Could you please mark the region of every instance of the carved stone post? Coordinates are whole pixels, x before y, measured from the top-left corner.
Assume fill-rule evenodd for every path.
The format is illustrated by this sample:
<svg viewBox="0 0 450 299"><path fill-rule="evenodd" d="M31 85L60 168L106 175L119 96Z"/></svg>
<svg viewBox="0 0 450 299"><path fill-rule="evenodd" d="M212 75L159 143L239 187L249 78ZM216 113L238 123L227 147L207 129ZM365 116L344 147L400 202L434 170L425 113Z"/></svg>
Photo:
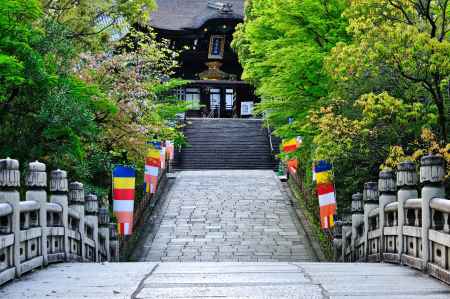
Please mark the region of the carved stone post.
<svg viewBox="0 0 450 299"><path fill-rule="evenodd" d="M343 243L342 226L343 222L339 220L335 222L335 226L333 230L333 257L335 262L338 262L342 260L342 254L343 250L342 249Z"/></svg>
<svg viewBox="0 0 450 299"><path fill-rule="evenodd" d="M110 231L110 253L111 261L114 262L119 262L119 242L117 230L117 224L115 223L110 223L109 227Z"/></svg>
<svg viewBox="0 0 450 299"><path fill-rule="evenodd" d="M368 237L369 225L369 215L370 211L378 207L379 206L378 184L375 182L368 182L364 184L363 201L364 199L364 253L366 258L367 258L369 251Z"/></svg>
<svg viewBox="0 0 450 299"><path fill-rule="evenodd" d="M348 233L352 231L351 215L347 214L348 215L345 215L343 220L342 223L342 254L341 252L342 258L342 262L351 262L346 260L346 250L350 245L351 247L351 243L349 244L346 237Z"/></svg>
<svg viewBox="0 0 450 299"><path fill-rule="evenodd" d="M20 195L17 189L20 185L20 181L19 162L16 160L7 158L0 160L0 203L7 203L12 206L13 212L11 222L12 220L12 232L14 235L14 244L13 261L15 268L15 275L20 276L20 213L20 209L19 205L20 199Z"/></svg>
<svg viewBox="0 0 450 299"><path fill-rule="evenodd" d="M48 258L47 237L48 233L47 224L47 194L46 190L47 184L47 180L46 165L37 161L35 162L29 163L29 172L27 176L26 184L29 190L26 193L26 200L38 202L40 206L39 219L40 227L42 228L41 243L41 253L43 257L43 264L44 266L48 265Z"/></svg>
<svg viewBox="0 0 450 299"><path fill-rule="evenodd" d="M50 198L50 202L58 204L62 207L63 212L62 213L62 221L64 228L65 233L64 236L64 250L67 261L70 253L69 249L68 234L68 197L67 193L68 191L68 187L67 172L59 169L51 172L50 185L50 190L51 194Z"/></svg>
<svg viewBox="0 0 450 299"><path fill-rule="evenodd" d="M380 258L382 258L385 247L384 226L385 228L385 206L390 203L396 201L396 188L395 173L390 169L385 169L379 173L378 189L380 193L379 202L379 210L380 244Z"/></svg>
<svg viewBox="0 0 450 299"><path fill-rule="evenodd" d="M85 220L92 225L93 229L93 239L95 244L94 255L95 261L99 261L99 257L98 250L99 252L98 230L98 213L99 207L98 203L97 196L93 194L90 194L85 197Z"/></svg>
<svg viewBox="0 0 450 299"><path fill-rule="evenodd" d="M72 182L69 186L69 202L70 208L78 213L80 217L78 231L79 231L80 239L79 245L80 247L79 253L72 252L71 256L77 255L75 259L82 261L85 255L85 231L84 229L85 225L84 218L85 210L84 206L85 202L84 187L82 183L78 182Z"/></svg>
<svg viewBox="0 0 450 299"><path fill-rule="evenodd" d="M397 186L399 189L397 196L398 200L398 252L400 256L400 260L402 260L401 255L406 251L403 232L403 228L406 223L405 207L405 202L409 199L414 198L418 198L418 193L417 189L418 179L415 162L410 161L406 161L400 163L397 169Z"/></svg>
<svg viewBox="0 0 450 299"><path fill-rule="evenodd" d="M438 197L441 198L445 198L445 189L443 183L444 181L445 171L444 167L445 163L444 159L438 155L430 155L422 157L420 171L420 181L423 185L421 194L422 200L422 248L423 270L427 270L427 265L430 260L429 230L431 226L431 214L430 203L431 199Z"/></svg>
<svg viewBox="0 0 450 299"><path fill-rule="evenodd" d="M105 244L104 244L106 252L106 260L110 262L110 252L109 247L110 249L109 232L109 222L110 220L108 208L104 207L103 207L99 209L98 223L99 221L99 232L105 239Z"/></svg>
<svg viewBox="0 0 450 299"><path fill-rule="evenodd" d="M360 224L363 223L364 219L363 199L363 195L361 193L357 193L352 195L352 229L351 227L352 232L351 245L352 259L355 260L356 254L356 242L358 238L358 231L357 229Z"/></svg>

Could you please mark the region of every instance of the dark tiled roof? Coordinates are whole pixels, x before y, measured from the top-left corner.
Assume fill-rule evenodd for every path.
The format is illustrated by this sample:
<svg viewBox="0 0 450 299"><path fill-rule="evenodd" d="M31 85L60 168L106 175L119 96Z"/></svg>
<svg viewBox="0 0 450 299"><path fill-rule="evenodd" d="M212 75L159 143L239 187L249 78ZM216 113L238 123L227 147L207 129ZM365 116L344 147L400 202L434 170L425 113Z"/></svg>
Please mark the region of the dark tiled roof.
<svg viewBox="0 0 450 299"><path fill-rule="evenodd" d="M152 15L152 26L156 28L170 30L193 29L201 27L208 20L216 18L220 18L243 19L244 9L244 0L215 0L212 2L232 3L232 13L223 14L218 10L208 6L208 0L157 0L158 8Z"/></svg>

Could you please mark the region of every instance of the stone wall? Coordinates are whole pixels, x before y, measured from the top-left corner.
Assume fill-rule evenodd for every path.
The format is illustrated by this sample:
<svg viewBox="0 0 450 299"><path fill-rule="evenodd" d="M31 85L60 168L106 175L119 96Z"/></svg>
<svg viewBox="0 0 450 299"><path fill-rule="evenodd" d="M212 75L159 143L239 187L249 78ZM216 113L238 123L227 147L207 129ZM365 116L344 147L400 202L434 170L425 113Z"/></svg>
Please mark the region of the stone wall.
<svg viewBox="0 0 450 299"><path fill-rule="evenodd" d="M399 165L396 174L391 170L380 171L378 182L369 182L365 184L363 193L354 194L352 198L352 215L346 216L336 229L336 237L334 241L337 261L348 262L382 262L406 265L428 273L433 276L445 282L450 284L450 226L449 222L450 208L450 200L446 199L444 184L445 176L445 162L442 157L429 155L421 158L420 173L416 172L416 165L412 162L404 162Z"/></svg>
<svg viewBox="0 0 450 299"><path fill-rule="evenodd" d="M25 273L57 262L92 262L117 261L119 254L119 246L115 224L110 223L108 208L100 207L96 196L92 194L85 195L82 183L74 182L69 184L66 171L60 170L51 171L47 189L47 178L46 165L39 162L29 163L28 172L24 180L26 188L21 189L21 179L18 160L4 159L0 161L0 285Z"/></svg>

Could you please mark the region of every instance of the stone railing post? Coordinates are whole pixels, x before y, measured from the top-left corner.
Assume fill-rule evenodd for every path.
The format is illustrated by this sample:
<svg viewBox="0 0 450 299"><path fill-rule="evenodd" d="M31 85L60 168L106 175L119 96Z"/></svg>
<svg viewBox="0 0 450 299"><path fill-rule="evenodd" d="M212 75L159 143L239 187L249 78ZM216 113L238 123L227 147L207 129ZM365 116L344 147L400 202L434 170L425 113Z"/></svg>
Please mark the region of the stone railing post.
<svg viewBox="0 0 450 299"><path fill-rule="evenodd" d="M369 251L368 239L369 223L369 215L370 211L378 207L379 206L378 189L378 184L375 182L368 182L364 184L363 200L364 202L364 253L366 258L367 258Z"/></svg>
<svg viewBox="0 0 450 299"><path fill-rule="evenodd" d="M27 176L26 183L28 190L26 193L26 200L38 202L40 206L39 219L40 226L42 230L41 241L41 251L43 258L43 264L44 266L48 265L48 259L47 236L48 232L47 227L47 194L46 190L47 184L47 180L46 165L37 161L35 162L29 163L29 171Z"/></svg>
<svg viewBox="0 0 450 299"><path fill-rule="evenodd" d="M342 258L342 262L348 262L346 259L346 248L350 247L351 245L352 244L348 244L347 237L346 238L347 233L352 231L352 226L350 218L350 215L346 215L344 218L342 225L342 254L341 252Z"/></svg>
<svg viewBox="0 0 450 299"><path fill-rule="evenodd" d="M59 169L51 172L50 183L50 191L51 193L50 198L50 202L58 204L62 207L62 221L64 228L65 233L64 236L64 245L65 259L68 260L70 253L69 249L68 234L68 197L67 193L68 191L68 187L67 172Z"/></svg>
<svg viewBox="0 0 450 299"><path fill-rule="evenodd" d="M422 247L423 269L426 270L430 257L429 230L431 227L431 214L430 203L431 199L438 197L445 198L445 189L443 184L445 175L445 171L444 167L445 163L444 159L438 155L428 155L421 158L420 177L420 181L423 187L421 192L422 204Z"/></svg>
<svg viewBox="0 0 450 299"><path fill-rule="evenodd" d="M93 194L90 194L85 197L85 214L86 222L91 223L93 226L93 238L95 245L94 253L94 257L95 261L99 261L99 252L98 229L98 214L99 206L97 196Z"/></svg>
<svg viewBox="0 0 450 299"><path fill-rule="evenodd" d="M117 230L117 224L115 223L110 223L109 227L110 231L110 249L109 247L111 260L113 262L119 262L120 258L118 257L120 256L119 251L119 242Z"/></svg>
<svg viewBox="0 0 450 299"><path fill-rule="evenodd" d="M20 179L19 162L16 160L7 158L0 160L0 203L7 203L11 205L13 209L11 228L14 235L14 244L13 261L15 268L16 276L20 276L20 213L20 209L19 205L20 199L20 195L17 190L20 186Z"/></svg>
<svg viewBox="0 0 450 299"><path fill-rule="evenodd" d="M356 242L358 238L358 233L357 226L364 221L363 197L361 193L357 193L352 195L352 218L351 216L352 225L351 232L352 230L351 247L352 257L353 261L355 259L356 249Z"/></svg>
<svg viewBox="0 0 450 299"><path fill-rule="evenodd" d="M335 225L333 232L333 258L335 262L340 262L343 256L342 255L343 250L342 249L343 243L343 239L342 228L343 222L341 221L337 221L336 220Z"/></svg>
<svg viewBox="0 0 450 299"><path fill-rule="evenodd" d="M396 202L396 184L395 173L390 169L385 169L379 173L378 189L380 193L379 202L379 210L380 244L380 257L382 258L385 247L384 226L385 228L385 209L386 205L392 202Z"/></svg>
<svg viewBox="0 0 450 299"><path fill-rule="evenodd" d="M415 162L410 161L406 161L399 164L397 170L397 187L399 188L397 196L398 200L398 240L399 242L398 247L398 251L401 262L401 256L405 251L403 228L405 224L406 220L405 209L405 202L409 199L414 198L418 198L418 193L417 189L418 179Z"/></svg>
<svg viewBox="0 0 450 299"><path fill-rule="evenodd" d="M81 256L79 257L82 262L85 255L85 229L84 231L85 224L84 220L85 208L84 206L85 202L84 187L82 183L78 182L72 182L69 186L69 201L70 209L77 211L80 217L79 222L79 228L78 228L80 236L80 252Z"/></svg>
<svg viewBox="0 0 450 299"><path fill-rule="evenodd" d="M105 237L105 241L106 259L108 262L110 259L110 252L109 247L110 249L109 238L109 226L110 220L108 208L104 207L103 207L99 209L98 223L99 225L99 233Z"/></svg>

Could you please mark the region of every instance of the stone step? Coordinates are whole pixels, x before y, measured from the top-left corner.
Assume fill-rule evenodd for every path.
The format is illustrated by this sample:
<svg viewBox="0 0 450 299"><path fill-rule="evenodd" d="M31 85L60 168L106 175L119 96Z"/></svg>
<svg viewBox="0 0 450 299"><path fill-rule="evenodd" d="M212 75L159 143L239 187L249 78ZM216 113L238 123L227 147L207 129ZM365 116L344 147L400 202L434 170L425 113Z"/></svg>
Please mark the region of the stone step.
<svg viewBox="0 0 450 299"><path fill-rule="evenodd" d="M188 144L181 152L177 152L176 159L174 167L178 169L274 169L276 165L272 156L266 129L262 125L262 120L220 119L188 119L184 132Z"/></svg>

